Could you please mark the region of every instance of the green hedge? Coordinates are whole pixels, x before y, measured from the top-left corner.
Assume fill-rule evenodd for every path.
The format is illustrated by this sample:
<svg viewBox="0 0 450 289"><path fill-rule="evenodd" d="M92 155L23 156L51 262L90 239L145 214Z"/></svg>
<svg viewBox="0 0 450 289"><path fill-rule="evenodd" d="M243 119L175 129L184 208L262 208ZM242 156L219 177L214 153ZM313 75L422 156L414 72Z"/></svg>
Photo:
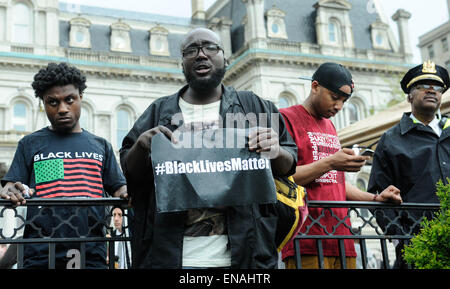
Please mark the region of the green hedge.
<svg viewBox="0 0 450 289"><path fill-rule="evenodd" d="M435 214L434 218L430 220L424 219L421 224L421 229L419 233L411 239L411 243L405 247L403 251L405 260L415 268L420 269L450 269L450 183L450 179L447 177L447 184L443 184L441 179L437 184L437 195L441 204L441 210Z"/></svg>

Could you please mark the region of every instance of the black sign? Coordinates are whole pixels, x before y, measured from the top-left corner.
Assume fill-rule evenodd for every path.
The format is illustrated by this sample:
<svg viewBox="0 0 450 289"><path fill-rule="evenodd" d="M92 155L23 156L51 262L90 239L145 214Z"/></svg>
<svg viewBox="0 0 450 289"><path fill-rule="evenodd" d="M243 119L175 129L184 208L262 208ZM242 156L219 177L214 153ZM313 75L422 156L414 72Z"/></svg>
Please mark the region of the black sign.
<svg viewBox="0 0 450 289"><path fill-rule="evenodd" d="M179 143L173 144L164 134L158 134L152 138L151 157L153 168L156 193L157 211L162 212L182 211L195 208L208 208L228 206L239 206L253 204L276 203L276 191L271 170L270 160L254 152L248 151L246 131L241 129L219 129L217 130L205 130L198 132L185 132L175 135Z"/></svg>

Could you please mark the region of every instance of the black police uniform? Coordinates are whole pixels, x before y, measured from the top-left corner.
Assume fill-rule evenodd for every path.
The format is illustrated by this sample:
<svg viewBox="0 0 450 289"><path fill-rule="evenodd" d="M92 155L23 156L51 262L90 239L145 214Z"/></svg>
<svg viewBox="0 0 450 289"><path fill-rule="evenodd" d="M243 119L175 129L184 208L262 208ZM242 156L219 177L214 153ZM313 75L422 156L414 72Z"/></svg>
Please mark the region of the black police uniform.
<svg viewBox="0 0 450 289"><path fill-rule="evenodd" d="M382 135L374 155L368 189L371 193L380 192L388 186L393 185L400 189L403 202L426 203L439 203L436 193L436 183L440 180L446 182L446 178L450 177L450 120L443 118L440 123L442 132L439 137L431 127L412 121L410 112L404 114L399 123ZM425 63L409 70L401 82L402 89L405 93L409 93L412 87L422 81L433 80L448 89L450 83L448 73L445 69L430 62ZM407 216L400 216L401 228L395 225L385 226L397 216L399 212L385 211L384 216L377 216L377 223L390 235L400 235L416 233L420 226ZM398 266L404 269L406 265L401 258L402 245L396 247ZM424 213L418 211L412 213L415 219Z"/></svg>

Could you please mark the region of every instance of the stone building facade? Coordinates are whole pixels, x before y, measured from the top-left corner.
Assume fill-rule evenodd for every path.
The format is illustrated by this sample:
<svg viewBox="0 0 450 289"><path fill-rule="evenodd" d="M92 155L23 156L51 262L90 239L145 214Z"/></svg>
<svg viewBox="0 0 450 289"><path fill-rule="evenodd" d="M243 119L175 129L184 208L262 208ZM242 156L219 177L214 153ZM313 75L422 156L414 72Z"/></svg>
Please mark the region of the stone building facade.
<svg viewBox="0 0 450 289"><path fill-rule="evenodd" d="M298 78L311 75L320 64L326 61L340 62L351 70L355 83L355 94L333 121L338 129L382 110L395 94L397 79L409 68L412 57L407 23L411 14L400 9L394 16L401 39L393 37L392 28L382 21L375 2L375 7L369 7L367 2L358 0L233 0L217 1L205 11L203 0L192 0L192 18L183 18L70 4L55 0L0 0L0 162L10 165L18 141L22 136L48 124L43 110L30 85L34 74L48 63L65 61L80 68L88 77L81 117L82 127L109 140L117 152L123 137L136 119L153 100L174 93L185 83L181 68L180 44L186 32L196 27L209 27L221 35L229 65L224 82L239 89L251 90L282 107L301 103L309 94L309 82Z"/></svg>
<svg viewBox="0 0 450 289"><path fill-rule="evenodd" d="M69 4L63 1L51 0L0 0L0 166L6 168L10 165L18 142L23 136L48 124L45 114L30 85L36 72L50 62L67 62L80 68L88 77L87 86L83 99L81 123L82 127L109 140L117 153L123 138L137 118L151 102L163 96L175 93L185 82L181 67L180 43L187 32L196 27L209 27L221 36L229 66L223 82L238 89L250 90L282 107L302 103L309 93L309 82L298 77L310 77L320 64L327 61L339 62L349 68L354 77L355 92L344 108L333 120L336 128L340 129L386 108L387 104L398 92L398 80L411 67L412 53L408 28L409 12L400 9L393 17L397 24L399 39L395 38L391 27L383 21L376 1L345 0L218 0L205 11L203 0L192 0L192 18L184 18Z"/></svg>

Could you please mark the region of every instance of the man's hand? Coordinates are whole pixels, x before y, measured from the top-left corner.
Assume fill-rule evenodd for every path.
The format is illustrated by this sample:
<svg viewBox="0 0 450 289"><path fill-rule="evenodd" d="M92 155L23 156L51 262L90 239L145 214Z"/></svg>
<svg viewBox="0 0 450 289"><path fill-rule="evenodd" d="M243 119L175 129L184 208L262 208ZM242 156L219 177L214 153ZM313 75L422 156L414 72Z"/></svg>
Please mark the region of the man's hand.
<svg viewBox="0 0 450 289"><path fill-rule="evenodd" d="M376 201L383 202L391 202L396 204L400 204L402 203L402 199L400 195L400 190L394 186L392 185L390 185L378 195L376 197L374 200Z"/></svg>
<svg viewBox="0 0 450 289"><path fill-rule="evenodd" d="M125 185L121 187L118 190L111 195L114 197L124 199L124 200L128 200L128 207L131 207L131 199L128 194L127 191L127 186Z"/></svg>
<svg viewBox="0 0 450 289"><path fill-rule="evenodd" d="M34 194L34 190L29 188L20 182L12 183L13 182L8 182L5 186L5 187L1 189L0 194L0 198L8 200L11 200L14 206L23 205L26 203L25 197L28 193L28 196L32 196Z"/></svg>
<svg viewBox="0 0 450 289"><path fill-rule="evenodd" d="M333 170L349 172L358 172L364 166L366 162L369 158L368 156L356 156L353 150L348 148L344 148L329 156L330 165Z"/></svg>
<svg viewBox="0 0 450 289"><path fill-rule="evenodd" d="M264 153L267 158L271 159L275 159L279 156L280 152L279 138L277 133L271 128L259 127L249 133L249 141L248 143L250 151L256 151L256 153Z"/></svg>
<svg viewBox="0 0 450 289"><path fill-rule="evenodd" d="M164 134L167 138L171 139L173 143L178 143L172 132L167 128L163 126L159 126L148 130L141 134L136 141L129 150L125 157L121 160L122 168L125 174L134 179L134 181L148 181L148 177L153 177L151 173L151 162L149 162L149 155L151 152L151 146L152 138L156 135L160 133Z"/></svg>
<svg viewBox="0 0 450 289"><path fill-rule="evenodd" d="M148 130L141 134L137 140L137 144L142 148L147 151L150 152L151 148L151 143L152 139L155 135L159 133L163 133L167 138L172 139L173 135L172 131L171 131L167 128L163 126L159 126ZM176 139L172 141L176 142Z"/></svg>

